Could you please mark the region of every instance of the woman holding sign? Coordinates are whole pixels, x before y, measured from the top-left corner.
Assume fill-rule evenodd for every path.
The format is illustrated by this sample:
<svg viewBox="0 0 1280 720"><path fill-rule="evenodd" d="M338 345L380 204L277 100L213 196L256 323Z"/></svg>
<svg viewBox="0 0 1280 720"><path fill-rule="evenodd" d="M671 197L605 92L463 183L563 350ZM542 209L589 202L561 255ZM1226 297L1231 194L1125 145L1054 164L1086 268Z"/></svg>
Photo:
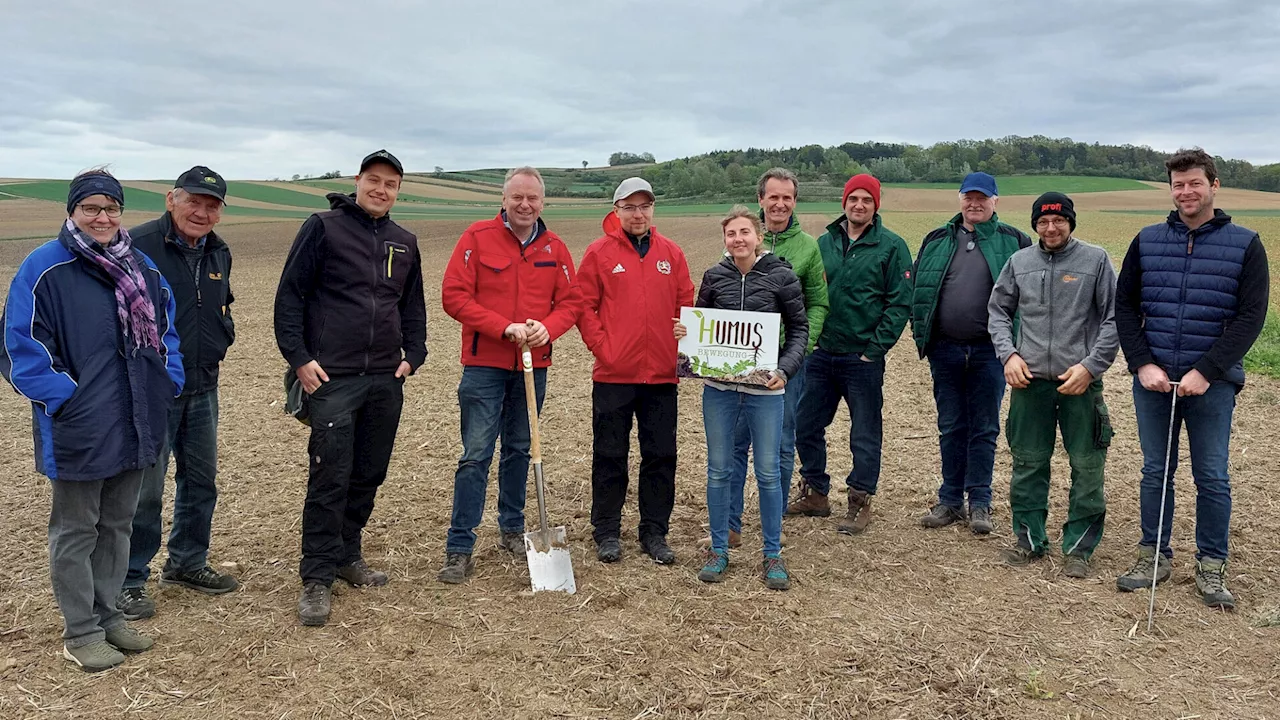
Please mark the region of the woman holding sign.
<svg viewBox="0 0 1280 720"><path fill-rule="evenodd" d="M783 416L783 396L788 377L798 371L804 357L809 332L801 283L785 260L763 251L760 219L744 206L734 206L721 222L726 257L704 273L696 303L700 308L780 314L784 331L776 367L756 366L744 375L736 363L722 380L704 379L703 409L708 451L707 499L712 545L698 578L706 582L722 582L728 567L729 484L733 465L734 431L742 417L749 427L758 483L764 558L761 571L767 588L787 590L791 579L780 557L783 499L780 485L779 454ZM759 333L755 318L746 317L715 321L709 326L721 330L714 344L759 351L763 344L776 341ZM675 334L678 339L687 335L687 327L677 321ZM715 333L705 322L699 333ZM703 366L701 376L715 375Z"/></svg>

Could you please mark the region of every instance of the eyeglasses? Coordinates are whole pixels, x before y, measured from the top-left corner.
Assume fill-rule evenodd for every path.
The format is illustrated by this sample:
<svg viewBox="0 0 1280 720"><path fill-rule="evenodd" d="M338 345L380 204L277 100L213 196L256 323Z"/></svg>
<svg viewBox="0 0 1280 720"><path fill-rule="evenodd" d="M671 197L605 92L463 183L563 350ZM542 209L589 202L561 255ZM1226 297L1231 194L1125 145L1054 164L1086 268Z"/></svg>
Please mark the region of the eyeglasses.
<svg viewBox="0 0 1280 720"><path fill-rule="evenodd" d="M1043 217L1037 220L1036 228L1041 229L1046 229L1051 225L1059 228L1069 226L1069 222L1066 218L1055 216L1050 217Z"/></svg>
<svg viewBox="0 0 1280 720"><path fill-rule="evenodd" d="M91 218L96 217L101 213L105 212L108 217L113 218L120 217L123 211L122 207L118 205L101 206L81 204L77 206L85 216Z"/></svg>
<svg viewBox="0 0 1280 720"><path fill-rule="evenodd" d="M616 206L619 210L627 213L648 212L654 208L654 202L650 202L639 205L626 205Z"/></svg>

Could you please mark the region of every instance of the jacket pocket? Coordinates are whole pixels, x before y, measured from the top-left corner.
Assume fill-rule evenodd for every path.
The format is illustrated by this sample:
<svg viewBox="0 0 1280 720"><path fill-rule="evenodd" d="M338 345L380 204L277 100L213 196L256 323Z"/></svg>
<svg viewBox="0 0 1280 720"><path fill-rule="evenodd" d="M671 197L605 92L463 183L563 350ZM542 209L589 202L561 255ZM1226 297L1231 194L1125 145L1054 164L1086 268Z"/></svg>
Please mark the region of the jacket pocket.
<svg viewBox="0 0 1280 720"><path fill-rule="evenodd" d="M1105 449L1109 446L1114 435L1114 431L1110 419L1109 411L1100 392L1095 398L1094 413L1095 417L1094 432L1094 444L1097 449Z"/></svg>
<svg viewBox="0 0 1280 720"><path fill-rule="evenodd" d="M388 284L398 291L403 289L410 271L411 261L409 247L400 243L389 241L383 241L383 266L380 273L380 277L384 283Z"/></svg>

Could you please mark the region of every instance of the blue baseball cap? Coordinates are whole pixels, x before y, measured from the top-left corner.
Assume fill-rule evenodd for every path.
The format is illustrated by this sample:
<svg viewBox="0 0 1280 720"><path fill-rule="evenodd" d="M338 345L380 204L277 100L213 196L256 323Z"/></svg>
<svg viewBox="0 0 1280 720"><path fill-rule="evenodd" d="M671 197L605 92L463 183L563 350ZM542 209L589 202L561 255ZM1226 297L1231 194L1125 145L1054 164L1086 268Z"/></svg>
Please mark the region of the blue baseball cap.
<svg viewBox="0 0 1280 720"><path fill-rule="evenodd" d="M978 191L989 197L993 197L998 195L996 180L993 176L983 172L974 172L967 175L963 181L959 192L962 194L972 191Z"/></svg>

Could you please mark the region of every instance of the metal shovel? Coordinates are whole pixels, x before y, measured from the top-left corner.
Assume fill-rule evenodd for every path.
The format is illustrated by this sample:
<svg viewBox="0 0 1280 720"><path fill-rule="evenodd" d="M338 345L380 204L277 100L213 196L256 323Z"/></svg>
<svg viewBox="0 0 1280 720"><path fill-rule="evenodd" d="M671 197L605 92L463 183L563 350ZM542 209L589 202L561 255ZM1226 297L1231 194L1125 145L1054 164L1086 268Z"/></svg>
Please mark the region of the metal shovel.
<svg viewBox="0 0 1280 720"><path fill-rule="evenodd" d="M544 591L560 591L573 594L577 591L567 539L566 528L562 526L550 527L546 511L545 488L541 455L536 393L531 352L527 344L521 346L527 409L531 435L531 460L534 472L540 529L525 533L524 539L531 582L533 592Z"/></svg>

